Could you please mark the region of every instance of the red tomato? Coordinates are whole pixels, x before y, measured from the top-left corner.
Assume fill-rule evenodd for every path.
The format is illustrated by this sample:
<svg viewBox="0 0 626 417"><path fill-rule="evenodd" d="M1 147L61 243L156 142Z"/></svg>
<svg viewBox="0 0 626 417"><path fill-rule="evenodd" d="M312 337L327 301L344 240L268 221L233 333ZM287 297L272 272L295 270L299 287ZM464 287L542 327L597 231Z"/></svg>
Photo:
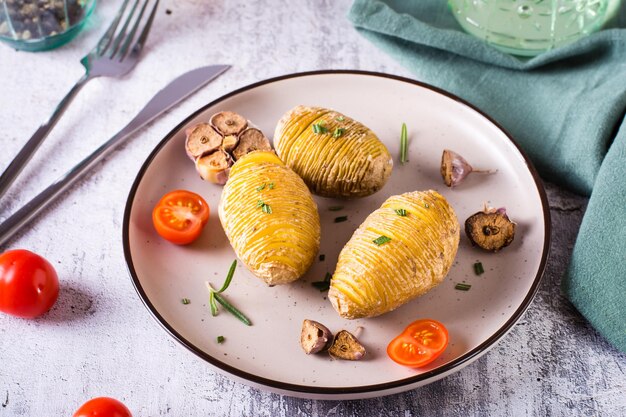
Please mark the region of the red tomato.
<svg viewBox="0 0 626 417"><path fill-rule="evenodd" d="M169 193L162 197L153 210L152 217L154 226L158 234L165 239L173 243L182 245L190 243L196 239L200 234L209 217L210 210L208 205L202 197L192 192L184 190L177 190Z"/></svg>
<svg viewBox="0 0 626 417"><path fill-rule="evenodd" d="M398 336L391 341L387 348L387 352L390 358L396 362L402 365L415 368L424 366L435 360L446 348L448 344L448 331L442 324L434 320L426 319L413 322Z"/></svg>
<svg viewBox="0 0 626 417"><path fill-rule="evenodd" d="M52 265L42 257L27 250L11 250L0 254L0 311L22 318L33 318L44 314L53 306L57 299L59 291L59 283L57 274Z"/></svg>
<svg viewBox="0 0 626 417"><path fill-rule="evenodd" d="M73 417L132 417L132 415L128 408L121 402L113 398L105 397L98 397L90 400L85 403L74 413Z"/></svg>

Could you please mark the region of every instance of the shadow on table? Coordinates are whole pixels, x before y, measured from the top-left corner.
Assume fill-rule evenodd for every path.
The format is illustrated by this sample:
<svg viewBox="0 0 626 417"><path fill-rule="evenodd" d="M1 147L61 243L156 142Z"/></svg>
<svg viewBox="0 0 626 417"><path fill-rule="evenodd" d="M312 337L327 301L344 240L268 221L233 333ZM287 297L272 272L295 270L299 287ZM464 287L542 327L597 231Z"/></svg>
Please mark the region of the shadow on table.
<svg viewBox="0 0 626 417"><path fill-rule="evenodd" d="M84 286L78 286L73 283L61 283L60 286L59 296L56 303L50 311L39 319L43 322L63 322L79 320L84 320L96 313L95 303L94 302L95 296L88 291Z"/></svg>

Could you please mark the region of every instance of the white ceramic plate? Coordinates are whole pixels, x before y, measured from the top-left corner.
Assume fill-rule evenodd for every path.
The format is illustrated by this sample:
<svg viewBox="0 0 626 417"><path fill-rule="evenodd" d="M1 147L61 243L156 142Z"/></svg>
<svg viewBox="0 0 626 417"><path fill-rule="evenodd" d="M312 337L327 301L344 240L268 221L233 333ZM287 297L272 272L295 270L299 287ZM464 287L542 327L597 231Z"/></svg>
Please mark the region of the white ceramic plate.
<svg viewBox="0 0 626 417"><path fill-rule="evenodd" d="M291 396L331 399L366 398L405 391L433 381L462 368L486 352L515 324L532 300L544 270L549 244L549 213L546 197L536 171L508 134L490 118L458 98L430 86L394 76L350 71L325 71L284 76L245 87L207 105L183 121L153 151L141 169L130 192L124 218L124 250L130 273L139 295L154 317L176 340L221 371L248 384ZM222 187L201 181L184 152L185 128L208 119L215 111L232 110L244 115L271 137L280 115L300 103L333 108L364 123L378 134L394 157L394 170L388 183L380 192L368 198L344 201L316 197L322 222L321 252L326 260L317 262L300 281L289 285L269 288L240 264L225 296L252 319L253 327L245 326L226 311L212 318L208 305L207 280L220 286L235 255L218 220L217 207ZM339 251L360 223L390 195L433 188L441 192L453 206L461 224L487 202L494 207L506 206L509 215L518 225L514 242L496 255L472 247L464 234L452 270L442 284L425 295L381 317L348 321L339 317L323 294L310 284L333 272ZM150 211L164 193L181 187L203 195L212 209L211 218L201 238L189 246L175 246L159 238L152 226ZM451 342L443 355L425 369L408 369L394 363L385 355L388 342L411 322L421 318L433 318L447 325ZM332 360L326 355L305 355L299 344L300 325L305 317L324 323L334 332L364 327L359 340L368 348L366 359L359 362ZM444 187L439 171L442 149L454 149L477 168L498 169L494 175L473 174L455 190ZM398 162L400 129L403 122L409 127L409 163L402 165ZM484 265L485 273L476 277L472 266L478 259ZM469 292L454 290L457 282L471 283ZM348 215L349 221L334 224L334 217ZM342 212L328 211L329 206L344 205ZM217 344L216 336L225 336L225 343ZM181 298L190 298L191 304L182 305Z"/></svg>

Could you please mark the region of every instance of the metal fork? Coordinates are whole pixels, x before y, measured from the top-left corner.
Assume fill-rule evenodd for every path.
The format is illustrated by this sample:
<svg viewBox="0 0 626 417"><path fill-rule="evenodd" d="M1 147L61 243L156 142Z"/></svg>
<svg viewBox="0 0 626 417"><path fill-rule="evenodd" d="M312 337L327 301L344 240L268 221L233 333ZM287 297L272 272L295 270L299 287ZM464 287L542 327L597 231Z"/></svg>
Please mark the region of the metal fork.
<svg viewBox="0 0 626 417"><path fill-rule="evenodd" d="M19 174L60 118L82 87L90 80L100 76L119 77L129 72L137 63L151 27L158 6L159 0L155 1L151 11L136 41L133 41L140 27L140 23L150 0L143 0L143 6L139 6L139 0L134 0L125 21L118 32L117 29L130 1L125 0L110 26L94 48L80 61L85 68L85 73L70 90L57 106L48 120L40 126L19 152L0 177L0 198ZM140 11L132 23L138 7Z"/></svg>

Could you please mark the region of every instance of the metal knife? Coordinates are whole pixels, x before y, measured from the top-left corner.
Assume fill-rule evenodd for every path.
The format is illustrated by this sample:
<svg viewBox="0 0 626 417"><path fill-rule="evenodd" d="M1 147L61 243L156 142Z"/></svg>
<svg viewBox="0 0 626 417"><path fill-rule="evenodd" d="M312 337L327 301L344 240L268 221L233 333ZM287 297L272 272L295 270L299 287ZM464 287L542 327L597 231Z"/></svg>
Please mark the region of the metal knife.
<svg viewBox="0 0 626 417"><path fill-rule="evenodd" d="M159 91L127 125L82 161L58 179L20 209L0 224L0 247L16 233L27 222L40 213L43 209L84 175L100 161L131 135L163 113L226 71L231 66L225 65L214 65L194 69L178 77L169 83L166 87Z"/></svg>

